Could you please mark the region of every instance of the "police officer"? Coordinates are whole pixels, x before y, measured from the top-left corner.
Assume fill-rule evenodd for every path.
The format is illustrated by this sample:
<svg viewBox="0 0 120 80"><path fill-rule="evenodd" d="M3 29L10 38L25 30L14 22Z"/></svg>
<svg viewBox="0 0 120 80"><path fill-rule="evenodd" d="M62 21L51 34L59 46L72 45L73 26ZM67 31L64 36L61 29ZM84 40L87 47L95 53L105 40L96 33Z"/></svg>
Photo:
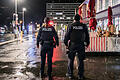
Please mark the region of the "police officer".
<svg viewBox="0 0 120 80"><path fill-rule="evenodd" d="M89 37L88 30L86 25L80 22L80 17L77 13L74 18L74 22L69 26L68 25L67 31L65 35L64 44L66 45L66 49L67 47L69 51L68 54L68 60L69 58L68 63L68 71L66 75L68 77L71 79L73 78L73 68L75 55L77 55L79 61L78 64L78 80L82 80L84 77L84 62L83 62L85 58L85 46L88 47L89 43Z"/></svg>
<svg viewBox="0 0 120 80"><path fill-rule="evenodd" d="M52 62L53 52L53 48L57 45L58 46L59 46L59 42L57 32L56 32L54 27L48 23L50 23L50 18L48 17L47 16L44 20L44 24L40 29L38 33L37 40L37 46L39 49L39 42L41 45L41 63L40 74L42 79L44 76L44 70L46 59L46 53L47 55L48 68L48 72L47 70L48 73L48 76L49 80L53 79L52 78L51 76L52 68ZM56 42L56 45L55 44Z"/></svg>

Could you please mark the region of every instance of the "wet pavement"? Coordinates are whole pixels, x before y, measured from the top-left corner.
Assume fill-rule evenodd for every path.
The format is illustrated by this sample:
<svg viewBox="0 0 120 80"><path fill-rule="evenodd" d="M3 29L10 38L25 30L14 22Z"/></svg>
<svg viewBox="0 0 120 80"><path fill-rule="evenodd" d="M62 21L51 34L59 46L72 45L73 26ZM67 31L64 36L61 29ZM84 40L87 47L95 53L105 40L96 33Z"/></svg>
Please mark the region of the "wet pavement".
<svg viewBox="0 0 120 80"><path fill-rule="evenodd" d="M36 45L36 40L35 35L28 35L27 37L23 38L23 40L22 41L18 41L1 46L0 47L0 80L41 80L39 75L40 67L40 49L37 49L35 43ZM99 57L101 56L95 57L90 56L86 58L84 62L85 62L85 80L120 80L120 57L118 56L117 56ZM61 42L59 47L55 49L54 48L53 65L53 80L69 80L69 79L65 77L65 75L67 71L67 55L65 54L66 50L64 44ZM75 61L75 67L74 72L75 76L75 80L77 80L77 64ZM47 72L47 63L46 66L45 72ZM43 79L46 80L47 80L47 78Z"/></svg>
<svg viewBox="0 0 120 80"><path fill-rule="evenodd" d="M14 34L8 34L10 33L6 34L0 34L0 43L3 42L15 39Z"/></svg>

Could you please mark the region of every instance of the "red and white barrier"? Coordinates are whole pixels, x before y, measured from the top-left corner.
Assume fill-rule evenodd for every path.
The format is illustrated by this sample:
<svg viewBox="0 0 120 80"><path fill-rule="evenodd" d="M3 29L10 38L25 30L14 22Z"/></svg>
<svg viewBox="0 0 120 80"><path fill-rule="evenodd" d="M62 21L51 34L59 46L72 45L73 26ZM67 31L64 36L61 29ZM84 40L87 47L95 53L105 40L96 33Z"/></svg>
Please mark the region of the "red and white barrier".
<svg viewBox="0 0 120 80"><path fill-rule="evenodd" d="M107 37L90 37L90 44L88 48L87 47L86 52L106 52L107 50Z"/></svg>

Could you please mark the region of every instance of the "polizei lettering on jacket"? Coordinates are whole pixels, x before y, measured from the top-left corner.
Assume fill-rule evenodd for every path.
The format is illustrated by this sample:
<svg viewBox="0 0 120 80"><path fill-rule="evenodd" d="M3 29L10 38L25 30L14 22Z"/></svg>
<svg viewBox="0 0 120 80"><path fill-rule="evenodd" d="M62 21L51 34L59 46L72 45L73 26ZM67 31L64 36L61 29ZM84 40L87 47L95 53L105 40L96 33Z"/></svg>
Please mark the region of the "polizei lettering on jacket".
<svg viewBox="0 0 120 80"><path fill-rule="evenodd" d="M52 31L52 28L43 28L42 31Z"/></svg>
<svg viewBox="0 0 120 80"><path fill-rule="evenodd" d="M73 26L73 29L80 30L84 29L83 28L82 26Z"/></svg>

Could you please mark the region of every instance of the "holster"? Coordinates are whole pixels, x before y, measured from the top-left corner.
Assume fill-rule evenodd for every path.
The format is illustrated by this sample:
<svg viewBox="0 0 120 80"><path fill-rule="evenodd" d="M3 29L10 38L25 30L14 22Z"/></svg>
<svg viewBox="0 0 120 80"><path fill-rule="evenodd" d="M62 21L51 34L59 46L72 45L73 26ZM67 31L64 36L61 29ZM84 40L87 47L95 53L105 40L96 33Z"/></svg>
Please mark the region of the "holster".
<svg viewBox="0 0 120 80"><path fill-rule="evenodd" d="M67 50L66 53L67 54L73 53L77 51L73 51Z"/></svg>
<svg viewBox="0 0 120 80"><path fill-rule="evenodd" d="M47 45L54 46L56 47L56 43L55 42L51 40L52 41L41 41L42 46L43 44Z"/></svg>
<svg viewBox="0 0 120 80"><path fill-rule="evenodd" d="M41 39L40 44L43 45L44 43L43 39L42 41Z"/></svg>
<svg viewBox="0 0 120 80"><path fill-rule="evenodd" d="M56 48L56 42L54 40L53 45L53 47Z"/></svg>
<svg viewBox="0 0 120 80"><path fill-rule="evenodd" d="M66 54L69 54L70 52L71 51L66 51Z"/></svg>
<svg viewBox="0 0 120 80"><path fill-rule="evenodd" d="M67 49L66 54L75 53L80 50L85 50L81 47L84 43L79 43L70 42L68 47L68 51ZM80 46L79 47L80 44L82 45Z"/></svg>

